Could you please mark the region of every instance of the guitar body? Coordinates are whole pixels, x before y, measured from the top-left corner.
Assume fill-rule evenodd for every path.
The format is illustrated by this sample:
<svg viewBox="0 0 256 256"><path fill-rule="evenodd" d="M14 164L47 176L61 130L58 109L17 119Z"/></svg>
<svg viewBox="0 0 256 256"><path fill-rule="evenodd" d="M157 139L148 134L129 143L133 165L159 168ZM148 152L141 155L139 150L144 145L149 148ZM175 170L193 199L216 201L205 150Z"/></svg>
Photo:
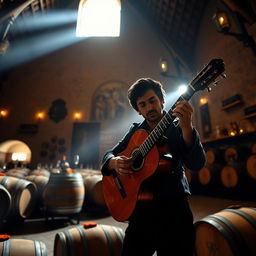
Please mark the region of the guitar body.
<svg viewBox="0 0 256 256"><path fill-rule="evenodd" d="M102 182L103 188L103 192L106 204L112 217L118 221L124 221L128 219L134 211L140 192L140 188L143 181L149 177L154 174L157 169L159 161L159 157L158 150L155 145L150 151L144 158L144 162L140 170L133 173L129 175L116 175L122 186L125 193L125 196L121 194L116 183L113 175L103 176ZM137 130L132 136L125 151L121 152L118 156L123 156L130 157L134 149L141 145L148 136L148 132L144 130Z"/></svg>

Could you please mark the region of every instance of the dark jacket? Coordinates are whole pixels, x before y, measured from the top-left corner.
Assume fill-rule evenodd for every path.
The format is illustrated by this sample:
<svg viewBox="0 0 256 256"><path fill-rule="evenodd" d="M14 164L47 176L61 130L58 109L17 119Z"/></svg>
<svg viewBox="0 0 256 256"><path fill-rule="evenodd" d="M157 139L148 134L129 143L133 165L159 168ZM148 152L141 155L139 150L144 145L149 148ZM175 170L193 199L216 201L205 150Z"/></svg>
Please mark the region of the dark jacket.
<svg viewBox="0 0 256 256"><path fill-rule="evenodd" d="M163 198L172 196L176 196L184 194L190 194L189 186L184 172L186 167L192 171L199 171L205 164L205 153L199 138L198 132L193 127L193 141L191 147L187 148L184 142L182 137L181 130L178 125L175 123L170 125L170 126L164 134L167 138L167 142L172 156L174 161L174 166L169 172L162 176L157 178L157 183L154 183L154 195L157 199L157 197ZM111 171L107 169L107 166L109 159L124 151L126 148L132 135L138 130L141 129L148 130L148 125L145 121L141 123L134 123L130 129L120 142L111 149L107 151L103 157L101 170L103 175L107 175L111 174ZM155 173L153 175L147 179L154 179Z"/></svg>

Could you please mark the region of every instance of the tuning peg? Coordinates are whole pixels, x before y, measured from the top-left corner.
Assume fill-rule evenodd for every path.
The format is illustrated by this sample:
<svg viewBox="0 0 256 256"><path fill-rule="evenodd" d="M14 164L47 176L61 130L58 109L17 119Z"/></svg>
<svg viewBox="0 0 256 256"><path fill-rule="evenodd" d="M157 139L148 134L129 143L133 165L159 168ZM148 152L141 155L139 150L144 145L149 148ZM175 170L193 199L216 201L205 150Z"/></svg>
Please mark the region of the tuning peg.
<svg viewBox="0 0 256 256"><path fill-rule="evenodd" d="M211 92L212 88L208 87L206 88L208 92Z"/></svg>
<svg viewBox="0 0 256 256"><path fill-rule="evenodd" d="M227 75L226 77L226 74L221 74L220 76L224 79L226 79Z"/></svg>

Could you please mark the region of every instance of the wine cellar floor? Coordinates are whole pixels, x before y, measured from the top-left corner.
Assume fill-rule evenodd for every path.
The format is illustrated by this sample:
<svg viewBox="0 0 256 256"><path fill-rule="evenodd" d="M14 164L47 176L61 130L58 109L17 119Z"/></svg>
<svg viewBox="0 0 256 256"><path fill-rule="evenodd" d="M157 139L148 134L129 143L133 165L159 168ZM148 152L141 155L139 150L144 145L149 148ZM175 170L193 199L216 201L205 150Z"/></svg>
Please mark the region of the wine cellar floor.
<svg viewBox="0 0 256 256"><path fill-rule="evenodd" d="M36 240L42 241L46 245L47 249L48 256L52 256L54 247L54 240L56 233L71 228L77 224L77 219L71 219L60 217L54 217L53 219L49 217L47 223L45 218L39 218L27 219L21 224L17 224L10 226L5 227L4 232L12 236L10 238L18 238ZM240 205L244 207L256 207L256 201L240 201L228 199L198 195L194 195L190 197L190 202L194 216L194 221L196 222L210 214L213 214L230 206L231 205ZM119 222L115 221L112 217L108 216L104 217L91 217L84 215L80 215L80 224L81 224L87 221L92 221L101 224L117 226L125 230L127 223L123 222Z"/></svg>

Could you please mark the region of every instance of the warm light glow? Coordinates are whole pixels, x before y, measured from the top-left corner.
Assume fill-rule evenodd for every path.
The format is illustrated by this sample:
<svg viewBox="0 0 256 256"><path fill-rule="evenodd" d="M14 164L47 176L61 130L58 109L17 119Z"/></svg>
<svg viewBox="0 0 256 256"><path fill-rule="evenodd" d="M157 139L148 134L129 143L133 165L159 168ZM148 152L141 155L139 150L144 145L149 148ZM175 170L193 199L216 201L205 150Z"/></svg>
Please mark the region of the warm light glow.
<svg viewBox="0 0 256 256"><path fill-rule="evenodd" d="M223 16L220 16L219 19L219 24L222 25L223 25L225 20Z"/></svg>
<svg viewBox="0 0 256 256"><path fill-rule="evenodd" d="M81 119L82 115L80 112L75 112L74 115L74 119L78 120Z"/></svg>
<svg viewBox="0 0 256 256"><path fill-rule="evenodd" d="M187 90L187 86L185 85L180 85L178 88L179 95L180 94L184 94Z"/></svg>
<svg viewBox="0 0 256 256"><path fill-rule="evenodd" d="M44 112L39 112L35 115L38 117L36 118L40 120L44 118L45 115Z"/></svg>
<svg viewBox="0 0 256 256"><path fill-rule="evenodd" d="M239 131L239 133L243 133L245 131L241 128Z"/></svg>
<svg viewBox="0 0 256 256"><path fill-rule="evenodd" d="M6 117L8 113L7 110L2 109L1 111L0 109L0 117Z"/></svg>
<svg viewBox="0 0 256 256"><path fill-rule="evenodd" d="M168 71L168 64L167 60L164 59L160 59L160 68L162 73L167 73Z"/></svg>
<svg viewBox="0 0 256 256"><path fill-rule="evenodd" d="M224 11L217 11L213 18L217 31L221 32L222 33L227 33L230 29L231 26L229 20L228 14Z"/></svg>
<svg viewBox="0 0 256 256"><path fill-rule="evenodd" d="M205 98L201 98L200 101L201 104L203 104L207 103L207 99Z"/></svg>
<svg viewBox="0 0 256 256"><path fill-rule="evenodd" d="M78 37L98 37L103 36L114 37L118 37L120 33L120 22L121 0L80 0L77 20L76 35Z"/></svg>
<svg viewBox="0 0 256 256"><path fill-rule="evenodd" d="M235 132L231 131L230 134L230 136L235 136L237 134Z"/></svg>
<svg viewBox="0 0 256 256"><path fill-rule="evenodd" d="M26 153L13 153L12 156L12 160L15 161L25 161L27 157Z"/></svg>

